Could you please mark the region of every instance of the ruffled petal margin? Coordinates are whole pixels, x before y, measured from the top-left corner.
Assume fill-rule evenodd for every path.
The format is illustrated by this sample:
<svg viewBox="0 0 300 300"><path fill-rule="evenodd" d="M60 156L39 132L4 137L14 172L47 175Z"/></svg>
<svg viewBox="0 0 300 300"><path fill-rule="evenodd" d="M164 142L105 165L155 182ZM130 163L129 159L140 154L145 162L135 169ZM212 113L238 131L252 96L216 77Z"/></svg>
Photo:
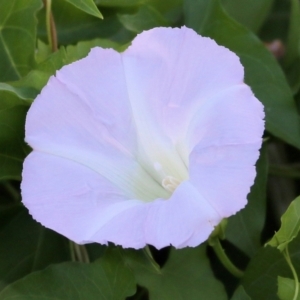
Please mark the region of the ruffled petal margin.
<svg viewBox="0 0 300 300"><path fill-rule="evenodd" d="M154 245L158 249L171 245L179 248L187 246L195 246L206 240L214 227L223 219L189 181L181 183L170 199L158 199L147 203L126 197L122 191L110 183L102 176L92 170L73 161L35 151L28 156L24 165L22 187L23 202L35 219L44 225L62 234L78 243L86 243L95 242L103 244L110 242L130 248L141 248L148 244Z"/></svg>

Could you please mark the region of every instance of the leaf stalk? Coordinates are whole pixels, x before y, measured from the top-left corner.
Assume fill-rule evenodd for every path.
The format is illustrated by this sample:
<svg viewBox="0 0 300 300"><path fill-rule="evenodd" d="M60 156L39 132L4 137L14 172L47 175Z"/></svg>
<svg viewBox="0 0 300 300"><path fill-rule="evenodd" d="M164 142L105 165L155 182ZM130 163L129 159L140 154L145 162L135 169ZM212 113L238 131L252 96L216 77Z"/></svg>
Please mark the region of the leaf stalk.
<svg viewBox="0 0 300 300"><path fill-rule="evenodd" d="M52 12L51 5L52 7L52 0L43 0L45 8L46 8L46 24L47 32L48 42L52 51L52 52L56 52L58 50L57 35L56 28L53 15Z"/></svg>
<svg viewBox="0 0 300 300"><path fill-rule="evenodd" d="M233 275L238 278L242 278L244 274L244 272L237 268L231 261L226 254L220 242L219 238L214 238L213 241L213 243L210 243L210 245L213 249L220 261L227 270Z"/></svg>
<svg viewBox="0 0 300 300"><path fill-rule="evenodd" d="M292 263L289 253L288 246L284 249L283 254L292 272L294 278L295 284L295 288L293 300L297 300L299 292L299 282L298 278L297 273Z"/></svg>

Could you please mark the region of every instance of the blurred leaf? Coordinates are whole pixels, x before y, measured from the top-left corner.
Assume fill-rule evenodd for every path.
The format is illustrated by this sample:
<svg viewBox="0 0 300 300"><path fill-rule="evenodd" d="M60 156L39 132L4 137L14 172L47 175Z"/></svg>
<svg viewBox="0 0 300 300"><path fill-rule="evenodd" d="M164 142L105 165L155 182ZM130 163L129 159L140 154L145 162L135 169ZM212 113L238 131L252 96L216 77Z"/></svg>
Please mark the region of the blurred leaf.
<svg viewBox="0 0 300 300"><path fill-rule="evenodd" d="M104 255L107 250L107 247L109 246L99 244L97 243L92 243L90 244L86 244L85 247L88 253L89 260L92 262L98 259Z"/></svg>
<svg viewBox="0 0 300 300"><path fill-rule="evenodd" d="M31 99L33 95L33 91L30 89L19 87L14 87L13 85L6 83L0 83L0 90L3 91L7 91L16 95L20 98L26 100Z"/></svg>
<svg viewBox="0 0 300 300"><path fill-rule="evenodd" d="M0 232L2 231L3 227L3 226L7 225L16 214L20 212L20 203L12 203L14 204L5 205L1 204L0 207ZM0 183L3 184L3 181Z"/></svg>
<svg viewBox="0 0 300 300"><path fill-rule="evenodd" d="M10 83L12 86L19 88L24 88L31 89L32 93L32 99L34 99L40 91L46 84L48 81L50 76L55 74L56 70L58 70L64 66L67 62L66 52L64 47L61 47L58 51L52 54L44 61L36 66L36 68L29 73L29 74L18 81Z"/></svg>
<svg viewBox="0 0 300 300"><path fill-rule="evenodd" d="M130 30L136 33L139 33L145 30L147 30L155 27L166 26L169 24L166 20L159 11L158 11L153 7L149 5L142 5L135 14L119 14L118 16L120 21L126 29Z"/></svg>
<svg viewBox="0 0 300 300"><path fill-rule="evenodd" d="M134 273L138 284L143 287L147 288L149 292L149 300L184 300L182 299L194 300L219 299L217 300L227 299L226 293L221 283L214 278L206 253L206 244L195 248L188 248L177 250L172 248L167 262L159 272L153 267L145 255L143 251L124 250L124 258Z"/></svg>
<svg viewBox="0 0 300 300"><path fill-rule="evenodd" d="M38 40L37 43L37 47L35 55L36 62L39 64L40 63L47 59L52 53L52 51L49 45L40 40Z"/></svg>
<svg viewBox="0 0 300 300"><path fill-rule="evenodd" d="M5 300L14 299L18 298L24 300L42 299L71 300L81 300L94 299L105 300L109 299L118 300L123 300L128 296L135 294L135 282L133 274L124 264L118 251L108 251L102 258L95 262L90 264L76 263L64 263L51 266L42 271L33 273L22 279L12 284L0 293L0 299Z"/></svg>
<svg viewBox="0 0 300 300"><path fill-rule="evenodd" d="M104 39L95 39L95 40L79 42L77 45L71 45L66 47L66 50L63 46L56 52L51 54L26 76L19 81L11 82L10 85L0 84L0 96L1 94L1 88L11 91L15 93L15 99L12 100L7 98L6 102L10 101L13 103L19 104L22 98L33 100L48 81L50 76L55 74L56 71L60 69L66 64L70 63L87 56L91 48L98 46L105 48L113 48L118 51L124 50L127 45L124 46L112 41ZM47 56L44 52L43 57ZM1 100L0 102L0 110L1 108ZM42 42L41 45L45 45Z"/></svg>
<svg viewBox="0 0 300 300"><path fill-rule="evenodd" d="M282 215L281 220L281 226L278 232L276 232L272 239L265 245L273 246L271 247L276 247L282 252L293 239L298 235L300 228L300 196L299 196L290 204L286 212Z"/></svg>
<svg viewBox="0 0 300 300"><path fill-rule="evenodd" d="M60 49L52 54L44 61L36 66L35 70L40 71L47 73L48 73L51 75L55 74L56 71L61 68L66 64L66 52L64 47L61 47Z"/></svg>
<svg viewBox="0 0 300 300"><path fill-rule="evenodd" d="M68 2L72 4L76 7L90 15L97 17L101 19L104 17L102 15L95 4L93 0L65 0Z"/></svg>
<svg viewBox="0 0 300 300"><path fill-rule="evenodd" d="M239 56L245 69L245 82L250 85L255 95L265 105L266 121L266 129L276 136L295 147L300 148L300 127L299 116L291 92L284 75L276 60L255 35L241 25L237 23L228 16L216 0L208 2L203 7L203 0L185 0L185 6L190 8L185 10L185 19L187 25L193 24L192 28L202 35L211 37L218 43L228 48ZM196 22L200 5L206 10L201 12L202 22Z"/></svg>
<svg viewBox="0 0 300 300"><path fill-rule="evenodd" d="M278 296L280 300L289 300L294 299L295 286L295 282L294 280L289 278L285 278L278 276ZM298 293L298 297L294 300L300 300L300 293Z"/></svg>
<svg viewBox="0 0 300 300"><path fill-rule="evenodd" d="M164 18L168 23L173 24L168 26L178 26L182 24L182 22L183 0L163 0L165 1L157 0L148 0L146 4L150 5L158 11Z"/></svg>
<svg viewBox="0 0 300 300"><path fill-rule="evenodd" d="M66 45L78 43L80 41L85 40L89 40L97 38L110 39L122 43L127 43L133 38L133 34L124 28L118 19L114 9L105 9L101 10L104 17L104 19L102 20L89 15L78 9L66 1L53 1L52 8L57 31L59 45ZM38 15L39 22L38 27L38 38L44 41L47 41L47 33L45 25L45 11L41 10Z"/></svg>
<svg viewBox="0 0 300 300"><path fill-rule="evenodd" d="M11 219L4 226L0 228L0 237L1 241L0 246L0 289L2 290L5 286L18 279L34 271L42 269L49 265L49 264L56 263L69 259L68 242L66 239L52 231L47 229L36 222L32 218L24 207L20 205Z"/></svg>
<svg viewBox="0 0 300 300"><path fill-rule="evenodd" d="M277 277L279 276L289 278L287 277L292 277L292 273L284 257L277 249L268 246L263 248L253 257L248 265L241 283L251 298L257 300L272 300L277 299ZM300 274L300 235L289 244L289 253L297 273Z"/></svg>
<svg viewBox="0 0 300 300"><path fill-rule="evenodd" d="M208 18L210 18L212 13L212 9L214 8L211 4L211 3L217 1L215 0L211 1L201 0L183 0L184 17L184 21L185 25L193 29L197 32L201 34L201 32L203 28L208 21Z"/></svg>
<svg viewBox="0 0 300 300"><path fill-rule="evenodd" d="M274 0L273 6L269 15L265 21L259 33L260 38L264 41L269 42L274 41L272 40L278 39L285 42L287 37L289 19L290 11L290 4L291 0L281 1L283 0Z"/></svg>
<svg viewBox="0 0 300 300"><path fill-rule="evenodd" d="M115 42L105 39L93 39L95 40L87 41L82 41L75 45L71 45L66 47L66 54L67 62L70 63L85 57L87 56L91 49L91 48L95 47L108 48L112 48L120 52L124 50L127 45L125 46L119 44Z"/></svg>
<svg viewBox="0 0 300 300"><path fill-rule="evenodd" d="M157 0L147 0L147 3L152 6L156 8L159 12L163 13L167 13L171 11L179 6L182 6L183 2L182 0L163 0L165 1Z"/></svg>
<svg viewBox="0 0 300 300"><path fill-rule="evenodd" d="M300 4L299 0L291 0L291 5L292 3L291 9L290 22L289 29L287 46L286 48L287 52L285 56L285 63L289 64L295 60L296 58L300 56Z"/></svg>
<svg viewBox="0 0 300 300"><path fill-rule="evenodd" d="M122 7L140 5L145 3L149 1L147 0L95 0L95 2L96 4L101 6L116 7Z"/></svg>
<svg viewBox="0 0 300 300"><path fill-rule="evenodd" d="M249 29L255 32L259 30L265 19L269 13L272 7L274 0L221 0L224 8L230 16L240 23L247 27Z"/></svg>
<svg viewBox="0 0 300 300"><path fill-rule="evenodd" d="M0 83L0 110L9 108L18 105L25 105L31 103L23 100L28 100L32 99L35 95L35 90L29 87L15 87L11 84L7 83Z"/></svg>
<svg viewBox="0 0 300 300"><path fill-rule="evenodd" d="M0 95L1 99L0 104L0 110L5 109L12 107L16 105L29 105L48 81L50 76L54 74L56 70L60 69L67 61L65 49L63 47L58 51L50 55L43 62L37 65L35 69L31 70L26 76L17 81L6 83L0 83Z"/></svg>
<svg viewBox="0 0 300 300"><path fill-rule="evenodd" d="M41 8L42 4L41 0L9 0L11 1L4 0L0 0L0 77L0 81L7 81L16 80L27 74L30 69L34 66L34 56L36 37L36 27L37 21L35 17L36 12Z"/></svg>
<svg viewBox="0 0 300 300"><path fill-rule="evenodd" d="M251 300L251 298L247 294L244 289L243 286L240 285L236 290L233 295L231 299L232 300Z"/></svg>
<svg viewBox="0 0 300 300"><path fill-rule="evenodd" d="M0 179L15 179L20 180L23 161L25 157L29 152L29 147L25 144L24 139L24 129L25 119L28 107L24 106L17 106L10 108L1 110L0 113Z"/></svg>
<svg viewBox="0 0 300 300"><path fill-rule="evenodd" d="M291 10L290 22L289 26L288 39L286 51L286 55L285 55L283 64L286 71L287 77L295 95L300 88L300 4L299 0L291 0L292 5Z"/></svg>
<svg viewBox="0 0 300 300"><path fill-rule="evenodd" d="M229 218L226 233L226 238L250 257L254 255L261 246L260 237L261 237L261 233L265 224L266 212L266 185L268 172L267 163L267 158L266 147L261 148L261 155L256 165L257 175L254 184L251 188L251 192L248 196L248 203L245 208L236 214Z"/></svg>

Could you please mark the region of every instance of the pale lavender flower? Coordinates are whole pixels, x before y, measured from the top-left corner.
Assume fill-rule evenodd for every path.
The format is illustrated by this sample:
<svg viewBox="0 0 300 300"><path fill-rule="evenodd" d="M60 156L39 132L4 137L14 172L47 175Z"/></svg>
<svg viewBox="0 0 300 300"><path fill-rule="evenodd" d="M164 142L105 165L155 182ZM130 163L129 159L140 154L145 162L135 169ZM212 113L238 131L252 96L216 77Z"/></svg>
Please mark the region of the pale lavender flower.
<svg viewBox="0 0 300 300"><path fill-rule="evenodd" d="M141 33L123 54L110 49L93 48L86 58L64 67L52 77L32 105L28 113L26 123L26 140L33 149L24 164L22 187L23 203L37 221L78 243L95 242L105 244L109 241L124 247L140 248L148 244L160 248L170 245L180 248L187 246L196 246L206 240L214 228L221 220L234 214L246 205L249 191L256 174L254 165L259 155L264 127L263 107L243 81L244 75L243 67L235 54L211 40L200 36L190 29L184 27L180 29L158 28Z"/></svg>

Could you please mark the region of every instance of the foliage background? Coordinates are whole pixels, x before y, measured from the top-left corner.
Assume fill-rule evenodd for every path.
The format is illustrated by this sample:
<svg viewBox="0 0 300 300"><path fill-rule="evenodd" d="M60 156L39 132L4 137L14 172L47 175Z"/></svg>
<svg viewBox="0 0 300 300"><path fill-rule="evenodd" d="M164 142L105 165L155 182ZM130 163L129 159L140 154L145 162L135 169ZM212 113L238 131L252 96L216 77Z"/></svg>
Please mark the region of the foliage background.
<svg viewBox="0 0 300 300"><path fill-rule="evenodd" d="M270 246L289 245L288 250L295 272L300 274L300 248L299 223L300 207L295 204L285 215L278 244L263 246L280 226L280 218L294 198L299 194L300 162L299 150L300 146L299 108L300 98L300 0L80 0L52 0L52 12L57 35L57 47L49 42L46 23L50 21L44 4L51 1L33 0L0 0L0 299L149 299L153 300L214 299L292 299L295 294L295 278L285 258L286 253ZM93 244L82 246L74 245L65 238L35 222L21 203L20 186L22 162L31 149L24 143L24 124L27 110L50 76L64 65L86 56L91 48L96 46L111 47L119 51L124 50L136 35L144 30L160 26L178 27L183 25L192 28L200 34L210 37L238 54L245 69L245 80L265 106L266 118L265 140L257 166L257 178L248 197L249 202L246 208L228 220L225 239L222 244L228 255L237 266L245 271L243 278L237 279L222 266L210 247L205 243L197 247L178 250L167 248L160 251L150 248L155 261L144 251L125 250L118 247Z"/></svg>

